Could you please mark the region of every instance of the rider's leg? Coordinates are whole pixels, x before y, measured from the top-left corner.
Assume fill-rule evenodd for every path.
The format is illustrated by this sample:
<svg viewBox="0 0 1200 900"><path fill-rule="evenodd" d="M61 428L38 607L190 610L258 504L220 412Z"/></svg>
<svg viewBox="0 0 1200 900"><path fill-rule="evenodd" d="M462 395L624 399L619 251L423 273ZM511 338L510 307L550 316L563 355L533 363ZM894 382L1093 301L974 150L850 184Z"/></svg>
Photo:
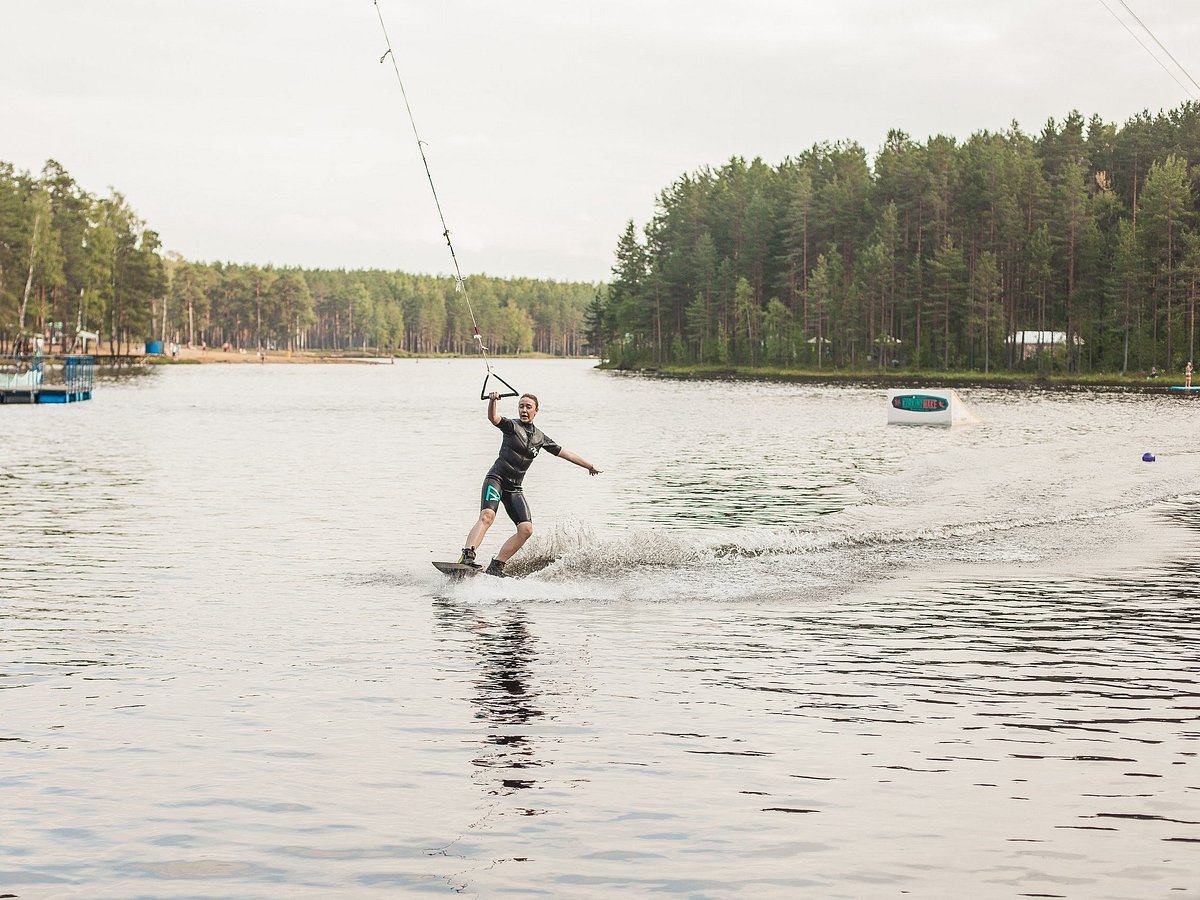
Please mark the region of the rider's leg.
<svg viewBox="0 0 1200 900"><path fill-rule="evenodd" d="M496 515L495 509L485 508L480 510L479 516L476 522L469 531L464 547L474 550L478 549L486 534L493 523Z"/></svg>
<svg viewBox="0 0 1200 900"><path fill-rule="evenodd" d="M533 526L531 521L518 523L516 532L506 540L494 557L501 562L506 562L517 553L533 533Z"/></svg>

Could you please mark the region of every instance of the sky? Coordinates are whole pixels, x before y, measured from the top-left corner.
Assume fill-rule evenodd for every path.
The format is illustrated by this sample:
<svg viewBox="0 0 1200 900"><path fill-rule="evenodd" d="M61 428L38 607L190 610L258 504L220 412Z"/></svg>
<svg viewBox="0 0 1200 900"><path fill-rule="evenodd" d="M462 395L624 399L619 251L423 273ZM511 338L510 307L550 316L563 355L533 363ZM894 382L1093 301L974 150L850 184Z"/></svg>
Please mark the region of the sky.
<svg viewBox="0 0 1200 900"><path fill-rule="evenodd" d="M873 154L894 127L921 141L937 133L961 138L1018 123L1029 134L1075 109L1119 124L1142 110L1172 109L1200 92L1178 71L1174 80L1105 7L1138 28L1119 0L425 0L5 0L0 7L6 37L0 59L0 159L35 173L53 157L89 192L118 190L169 249L190 259L318 268L371 268L449 274L453 267L396 75L384 52L383 18L463 274L607 281L618 238L630 219L642 228L654 214L656 196L681 176L738 156L774 165L823 141L853 140ZM1200 78L1200 17L1182 0L1124 0L1193 76ZM1141 39L1170 64L1144 32Z"/></svg>

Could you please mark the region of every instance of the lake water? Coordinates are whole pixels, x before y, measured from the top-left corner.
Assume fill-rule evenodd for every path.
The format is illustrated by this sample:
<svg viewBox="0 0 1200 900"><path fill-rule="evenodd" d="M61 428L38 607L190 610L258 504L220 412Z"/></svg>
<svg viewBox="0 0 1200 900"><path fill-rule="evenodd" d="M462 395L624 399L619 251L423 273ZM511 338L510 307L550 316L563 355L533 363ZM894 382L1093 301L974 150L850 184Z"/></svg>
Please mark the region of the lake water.
<svg viewBox="0 0 1200 900"><path fill-rule="evenodd" d="M538 532L510 567L528 577L448 583L428 563L457 556L500 439L478 398L484 369L477 359L388 365L172 367L101 384L89 404L0 409L7 442L0 470L0 895L21 897L318 897L414 894L495 897L1000 897L1141 898L1200 897L1200 402L1163 394L962 390L983 424L952 429L887 426L884 391L865 387L670 381L599 372L586 362L500 361L497 372L541 397L540 427L605 471L599 478L543 453L525 481ZM496 549L511 529L501 515L480 555Z"/></svg>

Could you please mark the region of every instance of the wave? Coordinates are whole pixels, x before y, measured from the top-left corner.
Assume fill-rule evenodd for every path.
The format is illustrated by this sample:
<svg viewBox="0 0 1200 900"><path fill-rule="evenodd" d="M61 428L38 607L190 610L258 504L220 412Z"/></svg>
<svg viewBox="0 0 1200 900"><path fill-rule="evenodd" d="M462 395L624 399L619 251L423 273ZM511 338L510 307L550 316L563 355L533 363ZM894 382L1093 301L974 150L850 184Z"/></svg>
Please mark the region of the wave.
<svg viewBox="0 0 1200 900"><path fill-rule="evenodd" d="M980 538L1028 530L1090 525L1177 501L1184 495L1171 495L1114 504L1103 508L1068 513L985 518L942 525L858 530L831 522L828 526L738 529L736 538L641 527L616 536L599 537L586 523L565 523L545 535L535 535L509 567L512 574L550 579L585 576L622 575L642 570L689 567L726 559L813 555L862 549L906 547L925 544L942 546Z"/></svg>
<svg viewBox="0 0 1200 900"><path fill-rule="evenodd" d="M586 526L564 526L535 544L533 539L509 567L519 582L479 577L456 583L439 582L439 595L475 602L640 602L734 601L831 597L906 572L953 564L1020 566L1047 562L1115 543L1130 544L1114 511L1109 526L1097 528L1092 517L1058 518L1049 516L1023 522L998 522L900 532L837 534L780 529L718 542L701 535L642 529L619 536L594 536Z"/></svg>

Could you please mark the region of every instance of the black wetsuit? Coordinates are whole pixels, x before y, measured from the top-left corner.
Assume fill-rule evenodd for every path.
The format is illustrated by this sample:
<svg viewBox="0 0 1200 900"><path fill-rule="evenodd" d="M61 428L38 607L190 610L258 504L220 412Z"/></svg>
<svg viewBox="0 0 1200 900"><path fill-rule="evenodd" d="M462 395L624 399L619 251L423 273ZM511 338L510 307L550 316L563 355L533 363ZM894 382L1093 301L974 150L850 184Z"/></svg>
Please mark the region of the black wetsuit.
<svg viewBox="0 0 1200 900"><path fill-rule="evenodd" d="M503 433L502 443L498 457L486 476L481 493L481 508L491 508L494 512L502 501L511 520L516 524L531 521L531 515L522 490L522 480L533 460L542 449L558 456L562 448L533 424L502 417L497 426Z"/></svg>

